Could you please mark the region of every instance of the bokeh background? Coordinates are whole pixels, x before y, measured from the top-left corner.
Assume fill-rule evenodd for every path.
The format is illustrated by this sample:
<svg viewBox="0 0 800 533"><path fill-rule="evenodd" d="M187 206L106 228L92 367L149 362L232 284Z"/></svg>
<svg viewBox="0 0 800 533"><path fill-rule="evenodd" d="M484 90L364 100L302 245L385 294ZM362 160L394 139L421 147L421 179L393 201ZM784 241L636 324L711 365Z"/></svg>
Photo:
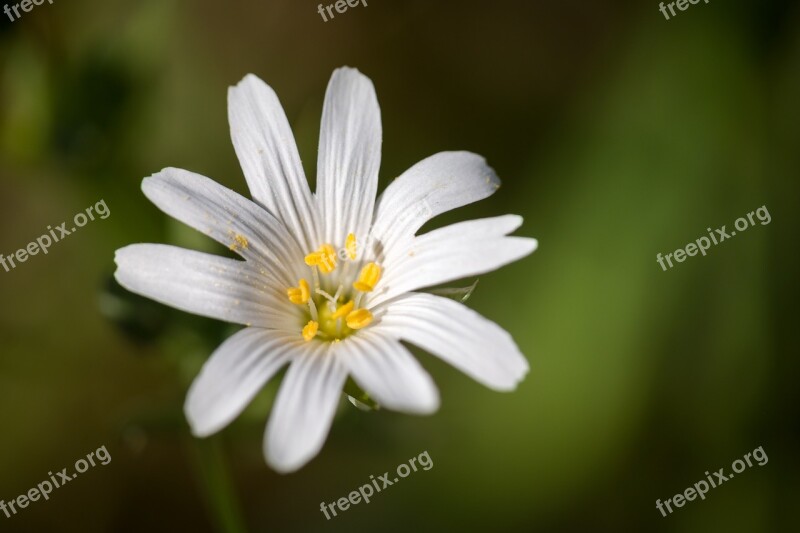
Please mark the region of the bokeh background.
<svg viewBox="0 0 800 533"><path fill-rule="evenodd" d="M0 27L0 253L9 254L103 198L112 212L0 277L0 499L10 500L104 444L113 458L11 518L0 515L1 531L580 531L781 532L798 530L797 503L800 493L797 333L800 5L791 1L703 2L665 21L655 2L449 2L373 0L323 23L314 1L56 0ZM382 110L384 139L381 186L422 158L441 150L466 149L485 155L504 183L492 198L435 219L430 228L468 218L519 212L526 220L518 233L540 239L537 253L498 272L483 276L468 304L511 331L532 365L531 374L513 394L492 393L426 353L418 355L442 390L442 410L430 417L358 411L344 400L323 452L299 473L281 477L267 468L260 453L263 429L279 380L274 380L240 419L213 439L193 440L181 411L186 389L205 358L234 328L133 297L112 283L114 250L132 242L165 242L225 253L203 237L160 213L139 191L140 179L168 166L188 168L246 194L246 186L229 139L225 90L251 71L275 87L292 125L308 175L313 177L323 94L334 67L354 65L374 80ZM764 205L773 219L665 272L654 259ZM668 498L760 445L769 459L663 519L654 501ZM435 464L326 522L319 508L426 450Z"/></svg>

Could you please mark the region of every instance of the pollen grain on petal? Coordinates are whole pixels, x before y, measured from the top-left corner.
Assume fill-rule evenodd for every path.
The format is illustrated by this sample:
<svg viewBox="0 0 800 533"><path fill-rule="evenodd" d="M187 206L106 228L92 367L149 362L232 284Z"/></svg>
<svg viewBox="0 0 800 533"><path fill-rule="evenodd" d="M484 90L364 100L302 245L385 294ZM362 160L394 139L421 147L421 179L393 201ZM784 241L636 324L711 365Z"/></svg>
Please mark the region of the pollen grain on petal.
<svg viewBox="0 0 800 533"><path fill-rule="evenodd" d="M231 232L232 237L233 241L228 248L232 251L247 249L249 247L249 243L246 237L238 233Z"/></svg>
<svg viewBox="0 0 800 533"><path fill-rule="evenodd" d="M304 326L302 331L302 335L305 341L309 341L313 339L317 333L319 328L319 324L311 319L306 326Z"/></svg>
<svg viewBox="0 0 800 533"><path fill-rule="evenodd" d="M364 292L371 292L380 279L382 270L380 266L373 262L370 262L362 268L358 278L353 284L353 287L357 290Z"/></svg>
<svg viewBox="0 0 800 533"><path fill-rule="evenodd" d="M363 307L348 314L346 318L346 322L348 327L355 330L363 328L369 325L373 320L373 316L371 312Z"/></svg>

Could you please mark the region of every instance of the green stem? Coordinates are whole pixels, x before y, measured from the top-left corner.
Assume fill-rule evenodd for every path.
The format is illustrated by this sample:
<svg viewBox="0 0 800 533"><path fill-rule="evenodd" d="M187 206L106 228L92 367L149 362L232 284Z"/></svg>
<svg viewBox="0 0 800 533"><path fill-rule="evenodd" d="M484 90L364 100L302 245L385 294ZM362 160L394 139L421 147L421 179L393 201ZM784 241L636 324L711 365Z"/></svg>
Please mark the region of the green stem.
<svg viewBox="0 0 800 533"><path fill-rule="evenodd" d="M194 439L194 464L197 477L205 497L208 509L214 520L217 530L223 533L246 533L245 521L234 489L226 458L220 442L216 437L206 439Z"/></svg>

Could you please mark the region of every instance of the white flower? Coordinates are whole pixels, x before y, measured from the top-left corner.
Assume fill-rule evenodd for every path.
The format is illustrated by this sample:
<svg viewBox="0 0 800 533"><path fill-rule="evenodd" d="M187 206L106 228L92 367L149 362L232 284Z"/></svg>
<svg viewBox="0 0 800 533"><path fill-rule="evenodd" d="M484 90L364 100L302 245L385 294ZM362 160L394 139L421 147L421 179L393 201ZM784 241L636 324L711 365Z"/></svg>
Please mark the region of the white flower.
<svg viewBox="0 0 800 533"><path fill-rule="evenodd" d="M393 181L376 201L382 134L379 106L371 81L353 68L336 69L327 88L322 118L315 195L309 189L288 121L273 90L253 74L229 90L228 101L232 140L254 202L205 177L171 167L143 181L142 190L164 212L215 239L243 257L241 261L160 244L134 244L116 251L116 280L131 291L185 311L247 326L224 342L211 356L189 391L184 410L195 435L203 438L220 430L238 416L258 392L282 367L289 364L266 429L264 451L267 463L279 472L295 472L319 452L327 435L348 375L382 407L424 415L438 410L439 394L431 378L400 341L404 340L434 354L493 390L513 390L529 368L508 332L458 302L415 290L490 271L530 254L538 245L534 239L506 236L521 225L521 217L512 215L462 222L415 236L420 227L433 216L490 196L499 186L499 180L481 156L466 152L442 152L421 161Z"/></svg>

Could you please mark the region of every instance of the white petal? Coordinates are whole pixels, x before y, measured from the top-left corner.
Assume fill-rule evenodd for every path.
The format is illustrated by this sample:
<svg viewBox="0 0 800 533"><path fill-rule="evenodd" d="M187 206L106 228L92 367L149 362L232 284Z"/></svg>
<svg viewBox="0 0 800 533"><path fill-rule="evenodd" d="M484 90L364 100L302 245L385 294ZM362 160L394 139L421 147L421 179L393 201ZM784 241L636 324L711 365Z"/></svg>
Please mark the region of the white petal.
<svg viewBox="0 0 800 533"><path fill-rule="evenodd" d="M394 410L420 414L431 414L439 408L439 396L437 388L430 376L413 356L395 339L377 334L367 329L333 346L341 355L341 359L358 385L383 407Z"/></svg>
<svg viewBox="0 0 800 533"><path fill-rule="evenodd" d="M376 333L388 334L407 341L437 356L489 388L504 391L513 390L529 369L528 363L509 334L497 325L462 304L449 299L429 294L413 293L399 297L386 305L378 323L372 326Z"/></svg>
<svg viewBox="0 0 800 533"><path fill-rule="evenodd" d="M504 236L520 227L523 218L516 215L506 215L498 217L461 222L435 230L414 238L409 246L397 246L384 265L384 277L369 298L368 305L373 306L406 292L492 271L504 265L520 259L534 251L538 245L535 239Z"/></svg>
<svg viewBox="0 0 800 533"><path fill-rule="evenodd" d="M293 272L290 266L301 264L297 259L304 254L282 224L271 214L260 206L206 177L182 169L168 168L142 181L142 189L145 195L164 212L205 234L235 251L247 260L254 261L264 266L272 277L283 286L291 286L297 282L298 272Z"/></svg>
<svg viewBox="0 0 800 533"><path fill-rule="evenodd" d="M318 158L317 196L325 226L324 241L341 244L348 233L353 232L360 241L366 238L372 219L377 187L381 155L382 130L379 106L372 82L357 70L345 67L334 71L326 92L321 125Z"/></svg>
<svg viewBox="0 0 800 533"><path fill-rule="evenodd" d="M330 344L318 342L304 342L300 339L296 344L296 352L293 356L293 361L282 383L267 426L264 444L266 461L272 468L281 473L293 472L303 466L319 452L326 438L341 395L346 376L346 370L336 357L330 354Z"/></svg>
<svg viewBox="0 0 800 533"><path fill-rule="evenodd" d="M232 141L253 198L281 220L304 250L310 250L317 245L317 212L302 167L292 131L282 107L274 91L258 77L249 74L237 86L229 88L228 107Z"/></svg>
<svg viewBox="0 0 800 533"><path fill-rule="evenodd" d="M262 275L248 263L166 245L154 244L133 244L117 250L115 257L117 268L114 276L122 286L133 292L187 312L240 324L277 328L289 328L297 321L296 311L287 299L270 286L266 285Z"/></svg>
<svg viewBox="0 0 800 533"><path fill-rule="evenodd" d="M442 152L426 158L410 168L388 186L378 200L370 242L371 252L377 255L379 260L383 259L380 252L389 254L394 246L410 239L425 222L442 213L488 197L499 188L500 180L482 157L476 154L463 152Z"/></svg>
<svg viewBox="0 0 800 533"><path fill-rule="evenodd" d="M229 424L240 414L262 388L290 358L293 347L287 334L265 329L251 327L242 330L226 340L210 357L193 383L189 390L185 404L184 411L195 436L204 437L215 433Z"/></svg>

